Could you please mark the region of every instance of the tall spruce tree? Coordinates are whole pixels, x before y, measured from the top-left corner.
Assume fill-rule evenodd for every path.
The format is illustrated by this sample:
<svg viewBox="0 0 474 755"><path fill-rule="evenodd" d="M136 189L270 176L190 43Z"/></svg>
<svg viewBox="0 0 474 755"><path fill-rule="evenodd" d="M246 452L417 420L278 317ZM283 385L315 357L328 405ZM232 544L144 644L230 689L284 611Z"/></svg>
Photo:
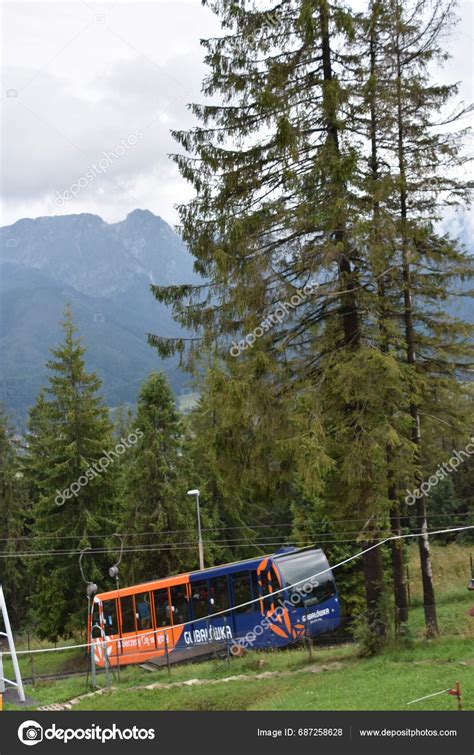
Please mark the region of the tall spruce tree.
<svg viewBox="0 0 474 755"><path fill-rule="evenodd" d="M25 469L30 485L33 545L36 556L31 558L32 606L39 635L53 640L73 634L77 629L84 629L86 618L85 587L82 583L78 560L80 550L104 545L104 537L116 531L117 525L114 496L113 439L107 410L98 394L101 384L97 374L86 372L84 360L85 350L76 334L71 312L68 307L63 323L64 342L52 351L53 357L47 364L50 374L47 387L41 391L35 406L31 409ZM87 563L87 577L103 586L109 563L107 556L103 553L95 555Z"/></svg>
<svg viewBox="0 0 474 755"><path fill-rule="evenodd" d="M139 437L123 465L123 495L122 528L127 536L127 545L131 551L125 553L122 571L130 584L153 578L168 576L196 565L197 542L193 501L185 494L193 481L188 481L183 473L182 446L182 428L171 390L164 374L153 372L142 385L138 399L137 414L133 424L133 432Z"/></svg>
<svg viewBox="0 0 474 755"><path fill-rule="evenodd" d="M193 131L174 135L192 155L175 157L182 172L197 188L197 198L181 210L184 236L197 259L196 269L211 280L208 289L187 287L154 288L157 298L174 304L176 316L188 327L203 328L203 347L219 344L232 380L241 378L248 384L266 374L267 399L260 404L262 409L284 395L295 404L301 391L310 394L315 407L314 418L320 417L320 393L328 403L330 445L335 456L343 498L370 519L386 504L375 484L369 492L362 460L372 467L381 463L380 454L371 452L381 441L372 432L381 414L362 393L364 382L350 380L354 395L346 390L337 396L330 390L333 379L339 383L363 368L367 357L361 296L372 296L359 277L359 254L351 234L350 220L358 210L358 196L349 188L357 173L357 151L347 136L344 108L351 95L347 63L353 59L346 51L353 33L351 14L338 3L303 1L280 4L267 11L256 11L250 4L223 2L212 4L231 33L206 43L211 71L203 90L210 95L220 94L225 104L192 108L204 124ZM377 549L370 549L363 558L370 618L376 613L383 586L382 561ZM313 444L314 456L308 461L306 444L302 443L299 467L308 482L320 483L324 449ZM254 332L259 334L258 344L233 361L225 352L230 336ZM184 340L171 341L155 337L150 340L164 352L186 349ZM270 328L260 326L290 301L280 322ZM318 284L317 296L302 296L309 281ZM391 364L377 373L392 384ZM364 530L368 543L379 533L376 526ZM384 623L378 618L372 625L383 636ZM360 462L355 467L346 462L346 451ZM300 306L290 304L301 297Z"/></svg>
<svg viewBox="0 0 474 755"><path fill-rule="evenodd" d="M459 421L464 392L462 373L472 361L472 349L467 339L471 328L447 314L445 304L462 279L472 275L472 261L452 239L439 233L437 224L445 207L459 205L466 201L468 185L458 176L465 159L462 148L462 121L470 108L448 106L457 92L457 86L440 86L433 79L435 65L447 57L442 45L444 36L451 28L453 3L448 1L402 3L394 0L388 3L372 2L370 17L370 67L366 100L370 114L366 128L371 146L367 192L373 207L371 232L380 236L374 247L379 250L375 259L391 270L381 290L383 338L383 347L407 363L407 398L405 411L409 419L413 464L397 464L416 485L422 481L422 456L430 453L421 435L429 430L430 422ZM421 532L419 543L427 635L437 632L435 601L428 538L427 512L424 498L419 498L416 503L418 525ZM393 531L400 527L399 507L395 500L401 488L389 463ZM405 597L402 584L400 556L393 552L397 606L404 617Z"/></svg>
<svg viewBox="0 0 474 755"><path fill-rule="evenodd" d="M372 3L367 14L354 15L338 0L290 0L259 11L252 3L211 2L227 33L205 43L210 71L203 90L222 104L192 106L201 123L195 130L174 134L188 154L175 156L182 173L195 187L197 197L181 209L184 236L196 258L195 269L209 280L208 285L153 288L158 300L172 304L177 320L197 333L190 339L149 338L165 355L175 350L185 353L191 368L197 353L215 352L224 377L247 395L260 395L259 410L247 421L265 430L262 414L272 412L279 401L294 407L301 395L312 404L320 444L313 444L311 460L304 442L294 456L294 469L309 486L323 482L336 519L352 511L365 521L359 542L373 545L390 522L394 535L400 532L399 494L418 463L413 406L446 388L448 377L456 390L456 364L466 365L465 325L452 323L436 305L449 298L449 284L468 273L465 257L450 240L437 234L434 225L443 195L453 202L463 198L463 188L453 179L433 180L457 154L457 140L436 129L430 115L446 101L453 90L430 83L426 66L440 54L439 35L447 14L441 1L420 28L428 3L415 2L400 32L399 3ZM369 625L375 635L385 636L383 562L378 548L368 549L363 558ZM419 503L420 545L428 633L435 630L434 597L430 592L427 530L424 511ZM402 618L407 618L400 551L393 548L393 569L396 576L396 599ZM412 362L410 341L416 337L424 359ZM403 78L399 76L397 53L403 56ZM302 296L309 281L314 294ZM332 459L330 474L323 460ZM403 195L409 217L403 217ZM400 149L406 158L402 171Z"/></svg>
<svg viewBox="0 0 474 755"><path fill-rule="evenodd" d="M266 553L288 540L292 501L302 498L301 489L306 485L321 493L324 470L329 468L331 461L322 448L321 425L313 403L303 392L296 398L279 395L272 388L271 374L261 369L258 375L239 371L225 370L215 362L207 371L200 401L190 418L189 426L192 436L188 451L193 455L200 480L205 479L223 530L220 539L227 560L252 556L259 552ZM320 474L314 475L315 464L320 463ZM297 458L299 473L295 474Z"/></svg>

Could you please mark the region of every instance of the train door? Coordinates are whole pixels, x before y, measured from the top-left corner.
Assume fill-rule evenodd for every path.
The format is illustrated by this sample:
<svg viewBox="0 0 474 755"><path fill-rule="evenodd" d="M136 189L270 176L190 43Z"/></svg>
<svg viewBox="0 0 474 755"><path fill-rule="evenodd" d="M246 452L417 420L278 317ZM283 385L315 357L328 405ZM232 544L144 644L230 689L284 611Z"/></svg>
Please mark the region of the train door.
<svg viewBox="0 0 474 755"><path fill-rule="evenodd" d="M241 637L254 629L256 620L259 614L259 603L253 601L251 573L248 569L244 571L234 572L230 576L232 587L232 603L234 607L232 612L234 632L234 637Z"/></svg>
<svg viewBox="0 0 474 755"><path fill-rule="evenodd" d="M257 571L257 576L261 600L261 607L262 613L269 621L269 633L267 637L268 644L285 644L297 638L294 629L296 619L296 612L285 600L285 594L282 590L282 583L278 569L270 559L266 559L259 564Z"/></svg>
<svg viewBox="0 0 474 755"><path fill-rule="evenodd" d="M94 602L93 610L91 620L91 640L94 644L96 659L102 666L104 659L104 652L107 652L110 662L114 664L114 659L118 659L121 651L119 639L119 628L117 614L117 602L114 598L109 600L99 601Z"/></svg>
<svg viewBox="0 0 474 755"><path fill-rule="evenodd" d="M154 630L153 613L152 599L150 591L144 591L134 595L135 603L136 620L137 630L137 647L140 652L153 651L156 646L156 638Z"/></svg>
<svg viewBox="0 0 474 755"><path fill-rule="evenodd" d="M281 605L283 596L279 591L281 587L280 577L274 565L270 559L266 559L261 562L257 568L257 577L260 591L261 601L261 612L267 616L275 611L276 607Z"/></svg>
<svg viewBox="0 0 474 755"><path fill-rule="evenodd" d="M137 626L136 615L135 599L134 595L120 596L121 638L121 651L124 656L137 652L138 648Z"/></svg>
<svg viewBox="0 0 474 755"><path fill-rule="evenodd" d="M209 639L210 613L209 586L209 579L201 579L191 583L192 615L193 613L192 634L192 643L193 645L206 643Z"/></svg>
<svg viewBox="0 0 474 755"><path fill-rule="evenodd" d="M210 590L210 612L212 616L211 623L211 641L217 641L226 644L233 638L233 619L230 611L231 601L229 579L228 574L223 574L210 578L209 582Z"/></svg>
<svg viewBox="0 0 474 755"><path fill-rule="evenodd" d="M190 613L190 586L186 583L175 585L170 588L171 616L173 627L172 634L174 647L178 644L185 631L189 631L190 627L189 623L191 618Z"/></svg>

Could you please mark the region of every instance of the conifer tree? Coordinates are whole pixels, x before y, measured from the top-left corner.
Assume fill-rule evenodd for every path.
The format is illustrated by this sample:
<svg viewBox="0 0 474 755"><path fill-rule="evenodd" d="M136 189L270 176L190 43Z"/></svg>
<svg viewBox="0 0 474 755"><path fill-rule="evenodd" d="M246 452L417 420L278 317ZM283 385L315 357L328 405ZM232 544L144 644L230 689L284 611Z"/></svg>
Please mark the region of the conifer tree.
<svg viewBox="0 0 474 755"><path fill-rule="evenodd" d="M242 379L251 392L253 378L266 373L267 396L263 408L284 397L294 406L302 389L313 398L316 420L321 414L319 383L324 382L331 445L345 493L350 485L351 495L343 497L373 521L374 508L386 507L375 486L368 497L365 470L357 481L343 456L350 448L361 462L356 467L360 475L363 461L380 464L380 455L371 451L373 423L378 421L377 411L364 411L367 396L330 393L333 377L340 382L363 367L366 358L360 296L372 296L358 276L359 256L351 234L350 220L357 211L358 197L350 188L357 171L357 151L348 139L344 109L350 95L346 48L353 33L351 15L339 3L300 1L259 12L245 3L216 2L215 7L231 34L206 43L211 71L203 90L210 95L220 94L224 104L192 108L204 125L189 133L176 133L176 138L192 155L175 157L182 172L197 188L197 198L181 210L184 237L197 259L196 269L212 281L208 289L187 287L154 288L157 298L174 304L175 314L185 326L203 329L203 347L217 344L232 379ZM369 611L375 614L383 588L382 560L376 548L363 556ZM315 445L313 459L304 458L308 447L302 442L300 464L308 484L320 484L324 449ZM231 335L259 333L258 343L233 361L225 353ZM184 340L171 341L155 337L150 340L164 352L186 349ZM305 284L317 282L317 296L303 296ZM368 543L378 535L377 527L365 529ZM376 631L384 635L384 622L376 620ZM390 380L390 365L378 373ZM267 327L274 311L279 321ZM290 303L302 299L298 307Z"/></svg>
<svg viewBox="0 0 474 755"><path fill-rule="evenodd" d="M131 584L153 578L168 576L196 565L197 546L193 547L193 541L197 542L193 502L186 494L189 484L182 470L183 462L181 457L182 439L182 428L171 390L164 374L152 373L143 384L140 391L133 431L138 438L124 464L124 472L122 527L127 536L127 545L132 552L125 553L122 571L127 574L127 582Z"/></svg>
<svg viewBox="0 0 474 755"><path fill-rule="evenodd" d="M114 497L114 444L107 410L98 394L101 384L97 374L86 372L84 360L85 350L76 334L71 312L67 307L63 324L64 342L52 351L53 358L46 363L50 373L47 386L40 392L36 405L31 409L25 469L30 484L32 527L35 553L41 554L31 559L32 606L40 636L55 640L84 628L86 619L85 587L82 583L78 560L79 552L86 548L104 548L104 538L116 531L117 525ZM103 586L110 560L105 553L97 554L87 562L87 577Z"/></svg>
<svg viewBox="0 0 474 755"><path fill-rule="evenodd" d="M249 557L259 552L266 553L288 540L292 501L301 498L302 487L321 492L323 473L332 463L321 447L321 424L308 396L300 393L296 401L271 390L270 376L261 369L258 375L249 375L239 369L226 371L215 362L207 371L200 402L190 418L191 442L189 447L201 477L205 479L223 530L220 540L226 560ZM314 474L318 459L320 464L319 475Z"/></svg>
<svg viewBox="0 0 474 755"><path fill-rule="evenodd" d="M370 33L371 64L367 90L370 115L367 126L371 147L367 193L373 205L371 231L380 237L371 247L379 250L374 260L390 270L381 292L383 340L382 347L393 352L407 363L407 398L404 412L409 416L413 464L397 464L416 485L422 480L422 460L429 447L422 438L434 416L437 422L452 421L462 404L463 384L459 379L472 360L472 350L467 340L470 327L447 314L445 304L462 279L472 275L472 263L457 243L437 231L436 224L440 219L443 207L461 205L466 199L467 184L455 173L466 159L462 150L463 130L453 131L470 110L457 106L448 112L446 108L457 92L457 86L439 86L433 80L433 66L447 57L441 43L452 24L453 4L449 1L401 3L395 0L389 3L372 2ZM429 550L426 504L421 497L416 503L418 525L421 531L419 543L427 635L437 632L435 601ZM399 529L400 519L395 499L400 488L389 463L393 529ZM404 608L400 558L394 553L397 606Z"/></svg>
<svg viewBox="0 0 474 755"><path fill-rule="evenodd" d="M227 34L205 43L210 70L203 91L221 103L192 107L201 124L192 131L174 134L187 153L175 157L181 171L196 189L196 198L180 209L184 236L196 258L195 267L209 282L200 286L153 287L158 300L171 304L178 322L196 332L190 339L149 338L165 355L179 350L191 369L197 356L213 352L234 396L259 396L260 412L243 400L242 434L254 422L253 441L265 449L265 421L282 402L281 418L303 398L313 406L313 432L324 441L313 446L310 460L306 443L298 444L292 459L295 474L304 477L306 492L323 482L336 519L352 511L365 521L358 541L373 545L390 522L394 535L400 532L399 495L419 464L414 407L441 393L451 379L456 392L456 369L467 365L466 326L451 322L438 305L449 297L452 282L469 272L465 257L452 241L434 230L442 196L451 202L463 199L463 186L445 173L446 161L455 161L459 144L448 134L436 131L432 116L446 102L453 90L431 84L426 65L441 54L439 36L450 7L440 0L425 21L428 4L421 0L400 15L400 3L372 3L367 14L354 15L338 0L290 0L259 11L253 3L220 0L212 4ZM369 628L382 639L385 633L383 560L378 548L368 549L363 559ZM420 507L420 548L428 632L435 631L434 596L430 589L425 513ZM406 619L402 553L393 548L397 607ZM411 359L414 341L424 359ZM309 282L313 295L302 296Z"/></svg>

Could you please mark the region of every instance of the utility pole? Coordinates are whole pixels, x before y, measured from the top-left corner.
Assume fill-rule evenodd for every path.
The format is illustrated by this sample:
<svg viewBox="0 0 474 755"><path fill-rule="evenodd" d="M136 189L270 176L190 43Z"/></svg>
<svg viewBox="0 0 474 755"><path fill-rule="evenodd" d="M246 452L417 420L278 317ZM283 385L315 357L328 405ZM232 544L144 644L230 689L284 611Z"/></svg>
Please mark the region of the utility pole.
<svg viewBox="0 0 474 755"><path fill-rule="evenodd" d="M109 575L113 580L115 578L117 595L118 599L120 599L119 594L120 587L119 574L119 566L122 559L124 546L123 537L118 533L114 533L115 537L119 538L120 542L120 551L118 559L114 565L109 568ZM119 643L117 639L114 644L115 644L115 651L116 661L117 677L120 682L120 671L119 648Z"/></svg>
<svg viewBox="0 0 474 755"><path fill-rule="evenodd" d="M198 489L188 490L187 493L189 495L194 495L196 498L197 520L198 532L198 538L199 560L200 570L204 570L204 552L202 536L200 514L200 492Z"/></svg>
<svg viewBox="0 0 474 755"><path fill-rule="evenodd" d="M96 668L94 652L92 615L93 605L93 599L98 590L98 588L96 584L87 579L83 570L82 561L86 552L92 549L88 547L81 551L79 558L79 567L83 581L87 586L86 590L87 600L87 615L88 641L87 643L90 656L91 666L92 688L96 689Z"/></svg>
<svg viewBox="0 0 474 755"><path fill-rule="evenodd" d="M16 687L18 691L18 695L21 702L25 702L25 695L15 646L8 613L2 585L0 583L0 614L3 619L3 622L6 632L0 632L0 636L6 636L8 641L9 650L12 660L16 682L12 681L4 677L3 672L2 654L0 651L0 711L2 706L3 695L7 684Z"/></svg>

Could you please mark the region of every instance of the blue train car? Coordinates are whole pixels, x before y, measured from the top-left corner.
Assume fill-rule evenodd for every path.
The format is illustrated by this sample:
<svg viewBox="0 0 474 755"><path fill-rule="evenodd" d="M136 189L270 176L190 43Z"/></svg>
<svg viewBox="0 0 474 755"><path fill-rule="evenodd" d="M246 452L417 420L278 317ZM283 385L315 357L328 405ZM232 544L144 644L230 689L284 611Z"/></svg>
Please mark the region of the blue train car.
<svg viewBox="0 0 474 755"><path fill-rule="evenodd" d="M187 649L191 657L193 649L210 643L223 642L237 655L244 648L266 648L287 646L299 640L305 634L312 637L335 629L340 623L339 601L334 578L325 555L321 549L315 547L302 549L288 548L269 556L246 560L154 581L97 595L94 600L89 630L98 665L104 665L104 651L112 665L139 663L167 652L172 653ZM101 631L93 633L92 626L99 626Z"/></svg>

